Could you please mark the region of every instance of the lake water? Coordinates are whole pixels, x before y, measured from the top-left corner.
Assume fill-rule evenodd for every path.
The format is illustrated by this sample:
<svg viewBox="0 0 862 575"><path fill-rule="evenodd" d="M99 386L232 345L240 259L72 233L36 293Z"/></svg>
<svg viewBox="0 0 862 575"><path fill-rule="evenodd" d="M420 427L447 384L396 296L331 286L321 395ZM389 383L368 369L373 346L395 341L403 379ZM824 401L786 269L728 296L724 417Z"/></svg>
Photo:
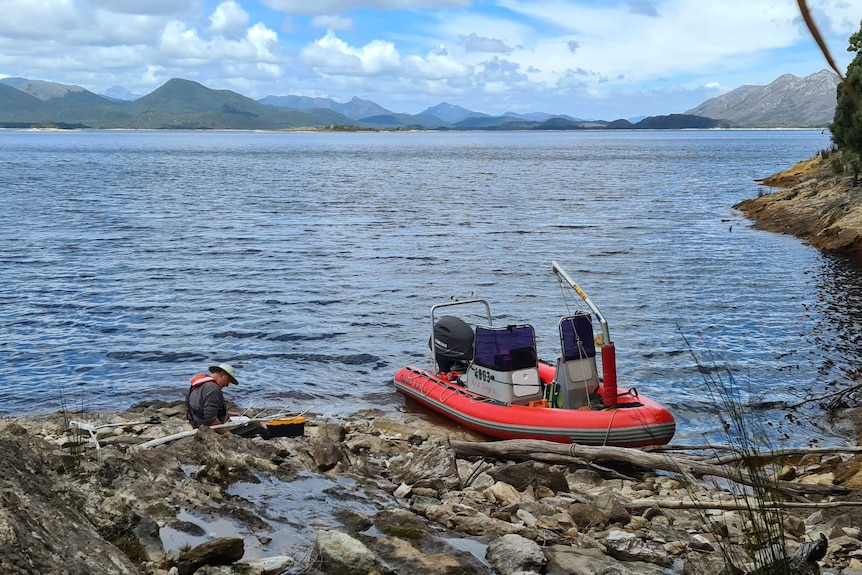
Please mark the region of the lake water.
<svg viewBox="0 0 862 575"><path fill-rule="evenodd" d="M499 323L529 322L536 326L542 358L557 355L556 320L567 308L550 262L557 259L606 315L616 347L620 383L667 404L678 418L677 444L714 438L719 421L703 377L731 374L741 398L757 402L776 439L798 445L831 435L814 405L788 411L769 402L793 403L858 383L862 282L859 268L840 258L824 255L792 237L754 230L732 205L764 191L755 181L830 147L829 136L818 131L685 131L445 133L39 132L0 131L0 336L2 414L43 413L60 409L115 410L149 399L182 399L190 377L214 361L235 364L241 384L226 391L237 404L347 414L361 408L404 409L404 400L393 392L392 376L402 364L428 364L429 307L453 297L476 294L489 300Z"/></svg>

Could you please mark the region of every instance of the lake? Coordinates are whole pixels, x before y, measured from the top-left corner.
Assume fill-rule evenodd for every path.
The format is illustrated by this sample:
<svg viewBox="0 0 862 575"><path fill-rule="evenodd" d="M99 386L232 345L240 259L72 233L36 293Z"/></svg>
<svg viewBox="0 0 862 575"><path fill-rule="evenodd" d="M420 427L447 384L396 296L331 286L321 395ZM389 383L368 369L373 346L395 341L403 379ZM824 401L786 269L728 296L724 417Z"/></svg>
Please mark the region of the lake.
<svg viewBox="0 0 862 575"><path fill-rule="evenodd" d="M392 376L402 364L427 365L430 306L472 293L489 300L499 323L530 323L536 327L540 356L553 360L557 353L556 320L568 310L550 262L556 259L604 312L616 345L619 383L667 404L678 418L677 444L715 439L720 422L705 377L731 382L740 399L752 402L776 441L792 445L830 439L833 433L815 404L785 407L858 383L859 327L862 316L862 273L853 262L823 254L792 237L756 230L731 206L766 190L754 182L831 146L828 133L801 131L691 131L306 133L96 131L88 132L0 131L0 205L5 216L0 224L0 347L4 414L35 414L66 410L119 410L144 400L183 398L190 378L213 362L232 362L241 382L225 392L237 404L347 414L363 408L411 409L394 391Z"/></svg>

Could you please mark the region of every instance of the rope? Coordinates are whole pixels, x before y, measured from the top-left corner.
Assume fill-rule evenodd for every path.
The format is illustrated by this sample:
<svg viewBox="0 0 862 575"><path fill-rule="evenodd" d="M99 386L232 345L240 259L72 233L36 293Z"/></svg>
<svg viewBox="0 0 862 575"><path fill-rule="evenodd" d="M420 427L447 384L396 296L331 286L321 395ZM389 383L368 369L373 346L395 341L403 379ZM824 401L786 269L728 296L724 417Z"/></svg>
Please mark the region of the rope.
<svg viewBox="0 0 862 575"><path fill-rule="evenodd" d="M611 419L610 419L608 427L606 431L605 437L603 441L602 446L607 446L607 442L609 437L609 434L612 428L613 421L618 410L614 409L612 415Z"/></svg>

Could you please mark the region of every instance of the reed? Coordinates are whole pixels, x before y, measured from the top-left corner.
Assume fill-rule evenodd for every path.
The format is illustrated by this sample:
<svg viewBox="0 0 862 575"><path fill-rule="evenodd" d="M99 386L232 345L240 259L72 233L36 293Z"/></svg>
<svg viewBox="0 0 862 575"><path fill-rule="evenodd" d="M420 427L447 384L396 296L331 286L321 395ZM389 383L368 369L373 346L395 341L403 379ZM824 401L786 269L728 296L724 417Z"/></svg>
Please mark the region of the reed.
<svg viewBox="0 0 862 575"><path fill-rule="evenodd" d="M743 390L727 366L719 366L707 345L706 352L711 365L704 365L683 334L685 341L698 369L703 376L707 392L719 418L725 443L723 451L729 450L742 461L735 469L739 481L732 479L719 487L730 492L740 510L737 525L731 527L738 537L732 537L727 515L720 521L716 521L703 510L701 515L714 537L725 566L723 574L775 575L789 575L788 559L792 556L788 551L785 534L787 511L782 505L783 499L779 492L777 470L765 462L777 460L772 457L763 457L775 452L763 419L757 415L749 398L757 397L749 390ZM741 479L745 474L749 479L747 486Z"/></svg>

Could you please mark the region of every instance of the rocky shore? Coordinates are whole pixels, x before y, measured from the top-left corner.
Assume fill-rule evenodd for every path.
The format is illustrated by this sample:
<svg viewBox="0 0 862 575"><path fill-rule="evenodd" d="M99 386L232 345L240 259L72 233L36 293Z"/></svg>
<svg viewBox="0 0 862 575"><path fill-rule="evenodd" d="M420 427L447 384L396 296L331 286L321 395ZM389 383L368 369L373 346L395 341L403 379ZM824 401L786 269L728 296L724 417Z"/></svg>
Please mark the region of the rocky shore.
<svg viewBox="0 0 862 575"><path fill-rule="evenodd" d="M803 559L789 572L862 575L861 456L825 450L787 455L766 470L785 495L780 510L752 509L751 499L728 494L729 480L708 475L714 466L736 465L715 460L715 453L688 454L656 452L630 450L633 459L618 457L610 447L589 452L554 453L530 444L531 453L519 453L517 442L489 443L470 433L409 413L362 412L338 421L308 414L303 436L269 438L220 435L207 428L182 439L142 450L143 443L187 431L182 404L152 403L115 414L78 413L0 420L0 456L5 468L0 479L0 571L5 574L247 574L252 573L411 574L672 574L731 573L728 557L742 574L752 563L751 534L765 520L778 516L785 549ZM512 447L505 457L492 452L500 444ZM483 457L471 453L472 448L485 450Z"/></svg>
<svg viewBox="0 0 862 575"><path fill-rule="evenodd" d="M760 184L777 190L739 203L735 206L754 222L755 227L775 232L790 234L803 240L816 248L831 252L845 254L856 259L862 257L862 188L853 185L853 173L847 171L840 154L834 152L830 154L820 154L811 159L800 162L787 170L760 180Z"/></svg>

